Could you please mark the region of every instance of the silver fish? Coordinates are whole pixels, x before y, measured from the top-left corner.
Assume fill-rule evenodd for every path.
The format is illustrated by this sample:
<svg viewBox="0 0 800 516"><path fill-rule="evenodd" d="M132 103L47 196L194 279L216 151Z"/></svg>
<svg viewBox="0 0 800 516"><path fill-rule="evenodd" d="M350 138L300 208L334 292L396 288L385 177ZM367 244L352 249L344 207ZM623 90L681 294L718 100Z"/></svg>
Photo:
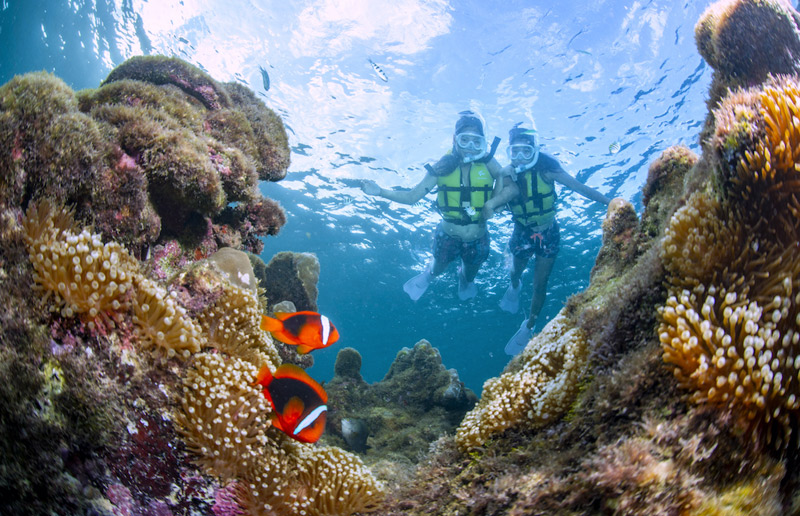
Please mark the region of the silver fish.
<svg viewBox="0 0 800 516"><path fill-rule="evenodd" d="M387 82L388 82L388 78L387 76L380 66L375 63L372 59L368 59L368 60L376 74L382 81Z"/></svg>
<svg viewBox="0 0 800 516"><path fill-rule="evenodd" d="M267 70L263 67L259 65L260 73L261 71L262 81L263 87L265 91L268 91L270 86L270 79Z"/></svg>
<svg viewBox="0 0 800 516"><path fill-rule="evenodd" d="M358 453L365 453L369 447L366 443L369 434L369 430L365 421L358 419L346 418L341 420L341 430L345 441L352 450Z"/></svg>

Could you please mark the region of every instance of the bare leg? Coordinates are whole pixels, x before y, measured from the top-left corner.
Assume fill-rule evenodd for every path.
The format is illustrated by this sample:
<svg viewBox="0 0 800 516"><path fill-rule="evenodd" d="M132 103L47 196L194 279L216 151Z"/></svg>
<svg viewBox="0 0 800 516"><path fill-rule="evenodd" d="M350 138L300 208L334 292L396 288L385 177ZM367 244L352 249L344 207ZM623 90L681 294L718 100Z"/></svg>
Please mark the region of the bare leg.
<svg viewBox="0 0 800 516"><path fill-rule="evenodd" d="M462 259L462 266L465 278L466 278L467 282L472 282L475 278L480 268L481 263L476 264L472 264L467 266Z"/></svg>
<svg viewBox="0 0 800 516"><path fill-rule="evenodd" d="M435 277L441 274L446 269L450 262L442 262L441 260L437 260L435 257L432 259L431 270L431 274Z"/></svg>
<svg viewBox="0 0 800 516"><path fill-rule="evenodd" d="M513 267L510 272L510 276L511 286L515 289L519 288L520 283L520 279L529 261L526 259L515 256L513 259Z"/></svg>
<svg viewBox="0 0 800 516"><path fill-rule="evenodd" d="M536 256L534 267L533 294L532 295L530 316L528 320L528 328L533 328L544 303L547 292L547 284L555 262L555 257L544 258Z"/></svg>

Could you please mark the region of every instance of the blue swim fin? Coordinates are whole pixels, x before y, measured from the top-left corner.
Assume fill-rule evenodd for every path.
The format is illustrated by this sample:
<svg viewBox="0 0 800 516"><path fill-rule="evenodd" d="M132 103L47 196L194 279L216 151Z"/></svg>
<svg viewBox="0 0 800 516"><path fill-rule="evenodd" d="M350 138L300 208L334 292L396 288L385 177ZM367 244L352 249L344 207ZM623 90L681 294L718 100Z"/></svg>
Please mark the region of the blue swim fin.
<svg viewBox="0 0 800 516"><path fill-rule="evenodd" d="M403 290L408 294L412 301L417 301L424 293L427 289L433 277L430 271L430 266L427 266L423 272L407 281L403 286Z"/></svg>
<svg viewBox="0 0 800 516"><path fill-rule="evenodd" d="M520 284L516 289L510 284L499 304L501 309L512 314L516 314L519 310L520 301L521 281Z"/></svg>
<svg viewBox="0 0 800 516"><path fill-rule="evenodd" d="M478 291L476 286L474 282L467 282L466 278L463 272L463 268L459 266L458 273L458 278L459 282L458 287L458 296L462 301L470 299L476 296Z"/></svg>
<svg viewBox="0 0 800 516"><path fill-rule="evenodd" d="M505 347L505 353L512 356L516 355L523 351L533 336L533 330L527 327L528 319L525 319L522 323L517 331L514 335L508 342Z"/></svg>

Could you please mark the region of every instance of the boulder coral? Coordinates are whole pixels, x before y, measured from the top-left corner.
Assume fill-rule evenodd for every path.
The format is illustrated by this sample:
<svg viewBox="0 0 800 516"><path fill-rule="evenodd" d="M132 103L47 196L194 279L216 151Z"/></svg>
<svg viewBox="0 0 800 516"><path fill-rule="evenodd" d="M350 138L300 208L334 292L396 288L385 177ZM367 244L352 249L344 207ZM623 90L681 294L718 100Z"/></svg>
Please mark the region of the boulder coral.
<svg viewBox="0 0 800 516"><path fill-rule="evenodd" d="M699 53L714 70L708 103L709 111L715 109L728 92L739 87L747 87L763 83L770 75L783 74L795 74L800 72L800 16L788 0L724 0L713 3L705 10L695 27L695 38ZM713 119L710 113L703 133L708 135Z"/></svg>
<svg viewBox="0 0 800 516"><path fill-rule="evenodd" d="M800 177L797 170L800 159L800 128L795 122L800 114L800 89L795 78L780 78L769 81L761 87L739 92L725 99L717 112L716 132L712 144L715 151L714 169L717 191L696 193L687 205L674 215L664 241L664 261L669 273L669 297L661 313L660 335L665 361L673 365L680 384L693 391L692 401L724 407L738 415L756 442L781 448L798 441L796 432L800 410L800 252L797 247L800 231L795 221L800 210Z"/></svg>
<svg viewBox="0 0 800 516"><path fill-rule="evenodd" d="M647 180L642 190L642 202L644 209L642 216L642 231L651 237L660 236L656 233L665 226L677 202L677 198L681 196L684 190L683 185L688 176L690 171L697 164L698 156L686 146L673 146L665 150L649 167Z"/></svg>
<svg viewBox="0 0 800 516"><path fill-rule="evenodd" d="M335 444L357 452L372 466L380 465L394 471L383 476L396 479L396 468L405 468L418 461L420 456L439 437L453 432L465 413L475 405L477 398L473 392L464 386L454 369L445 369L439 351L424 339L410 348L403 348L398 352L387 373L381 381L371 384L364 381L360 373L361 355L353 348L342 348L337 355L334 378L324 386L329 395L328 427L322 440L327 444ZM345 427L347 419L358 427L359 440L347 436L349 432Z"/></svg>
<svg viewBox="0 0 800 516"><path fill-rule="evenodd" d="M54 198L74 207L80 223L93 225L100 234L130 248L133 256L144 256L148 248L175 238L191 256L204 238L223 246L233 244L259 253L263 246L258 237L277 233L286 220L280 205L262 196L257 187L258 179L275 181L284 177L289 164L288 140L280 119L251 93L237 84L220 84L199 69L174 57L135 57L116 68L98 89L73 92L62 80L45 73L32 73L15 77L0 89L0 202L4 206L25 206L33 199Z"/></svg>
<svg viewBox="0 0 800 516"><path fill-rule="evenodd" d="M275 254L259 277L260 284L265 291L270 307L283 301L291 301L298 311L306 310L317 311L317 287L320 271L319 261L314 253L296 253L283 251Z"/></svg>

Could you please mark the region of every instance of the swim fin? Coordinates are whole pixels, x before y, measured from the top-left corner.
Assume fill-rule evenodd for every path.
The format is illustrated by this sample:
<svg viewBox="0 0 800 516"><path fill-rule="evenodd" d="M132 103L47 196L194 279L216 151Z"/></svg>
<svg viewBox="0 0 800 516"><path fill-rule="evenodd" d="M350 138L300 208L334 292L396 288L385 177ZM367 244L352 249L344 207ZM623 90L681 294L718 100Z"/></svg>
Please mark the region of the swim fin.
<svg viewBox="0 0 800 516"><path fill-rule="evenodd" d="M516 355L523 351L529 342L533 335L533 329L527 327L528 319L525 319L518 330L505 346L505 353L512 356Z"/></svg>
<svg viewBox="0 0 800 516"><path fill-rule="evenodd" d="M459 282L458 289L458 296L462 301L467 300L473 298L477 295L478 290L474 282L467 282L466 278L463 272L463 268L459 267L458 272L458 278Z"/></svg>
<svg viewBox="0 0 800 516"><path fill-rule="evenodd" d="M427 289L433 277L430 270L430 265L428 265L423 272L412 278L403 285L403 290L408 294L412 301L417 301L424 293Z"/></svg>
<svg viewBox="0 0 800 516"><path fill-rule="evenodd" d="M516 289L510 284L499 304L501 309L512 314L516 314L519 310L519 299L521 288L521 281L520 284Z"/></svg>

